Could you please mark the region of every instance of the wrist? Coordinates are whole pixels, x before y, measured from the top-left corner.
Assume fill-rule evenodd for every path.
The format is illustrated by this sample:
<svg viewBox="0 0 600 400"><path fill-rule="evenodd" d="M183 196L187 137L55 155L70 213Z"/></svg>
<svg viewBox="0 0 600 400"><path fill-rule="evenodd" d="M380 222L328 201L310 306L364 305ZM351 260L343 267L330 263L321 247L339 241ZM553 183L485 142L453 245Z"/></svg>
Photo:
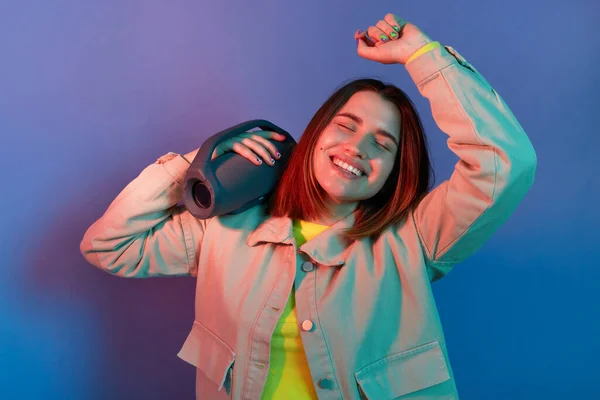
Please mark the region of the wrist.
<svg viewBox="0 0 600 400"><path fill-rule="evenodd" d="M422 46L417 50L406 60L406 64L407 64L416 59L420 56L436 48L441 47L441 44L437 41L429 41L429 42L425 44Z"/></svg>
<svg viewBox="0 0 600 400"><path fill-rule="evenodd" d="M199 148L196 149L182 156L187 162L191 164L195 158L199 150Z"/></svg>

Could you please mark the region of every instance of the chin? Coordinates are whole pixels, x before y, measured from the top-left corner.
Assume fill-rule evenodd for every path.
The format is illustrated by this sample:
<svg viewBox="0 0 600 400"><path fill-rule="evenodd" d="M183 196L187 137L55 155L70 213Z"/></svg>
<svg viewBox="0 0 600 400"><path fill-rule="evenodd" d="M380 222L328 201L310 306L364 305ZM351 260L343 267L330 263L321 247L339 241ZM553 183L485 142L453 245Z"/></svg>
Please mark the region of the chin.
<svg viewBox="0 0 600 400"><path fill-rule="evenodd" d="M360 201L362 199L359 199L349 196L347 192L341 188L334 188L328 187L330 188L323 187L324 190L327 196L333 200L338 203L344 203Z"/></svg>

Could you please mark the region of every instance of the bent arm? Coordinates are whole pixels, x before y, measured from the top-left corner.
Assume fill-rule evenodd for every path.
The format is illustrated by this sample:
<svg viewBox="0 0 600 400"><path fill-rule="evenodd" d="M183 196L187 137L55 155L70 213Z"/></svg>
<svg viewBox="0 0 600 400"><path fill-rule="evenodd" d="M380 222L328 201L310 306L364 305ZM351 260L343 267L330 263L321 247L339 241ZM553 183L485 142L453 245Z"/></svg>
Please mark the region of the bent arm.
<svg viewBox="0 0 600 400"><path fill-rule="evenodd" d="M205 232L207 221L195 219L185 208L177 205L182 196L185 175L190 164L181 156L169 153L147 167L131 182L123 189L101 217L88 228L80 245L81 252L88 262L108 273L122 277L140 278L162 276L197 276L197 248ZM195 152L186 155L188 161L190 156Z"/></svg>
<svg viewBox="0 0 600 400"><path fill-rule="evenodd" d="M430 101L433 117L439 128L448 135L448 146L459 158L451 177L432 190L420 203L412 214L430 269L429 273L432 280L438 279L447 274L453 265L462 261L472 254L506 221L533 184L537 161L534 149L523 129L504 101L476 69L451 48L438 47L422 55L405 66L417 85L420 93Z"/></svg>

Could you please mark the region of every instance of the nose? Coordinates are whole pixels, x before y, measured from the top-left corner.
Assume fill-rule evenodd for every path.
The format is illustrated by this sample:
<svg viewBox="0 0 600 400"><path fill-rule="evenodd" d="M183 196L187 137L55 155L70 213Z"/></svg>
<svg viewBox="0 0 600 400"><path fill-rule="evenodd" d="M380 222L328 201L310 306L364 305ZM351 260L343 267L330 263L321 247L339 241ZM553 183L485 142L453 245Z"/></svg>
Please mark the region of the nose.
<svg viewBox="0 0 600 400"><path fill-rule="evenodd" d="M366 156L366 152L365 147L368 139L365 137L359 137L359 135L355 135L349 140L345 142L344 148L344 152L350 156L359 158L364 159Z"/></svg>

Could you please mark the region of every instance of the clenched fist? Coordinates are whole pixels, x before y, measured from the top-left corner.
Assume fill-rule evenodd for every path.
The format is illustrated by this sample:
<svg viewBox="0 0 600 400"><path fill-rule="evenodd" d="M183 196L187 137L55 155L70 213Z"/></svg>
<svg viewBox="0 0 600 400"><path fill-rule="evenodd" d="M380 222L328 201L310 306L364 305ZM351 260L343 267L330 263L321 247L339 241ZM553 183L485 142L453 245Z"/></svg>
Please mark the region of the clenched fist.
<svg viewBox="0 0 600 400"><path fill-rule="evenodd" d="M357 54L363 58L386 64L392 64L396 63L404 65L412 55L422 47L433 41L413 24L403 20L397 16L391 13L386 15L384 19L379 21L376 25L369 27L367 31L357 31L354 36L358 41Z"/></svg>

